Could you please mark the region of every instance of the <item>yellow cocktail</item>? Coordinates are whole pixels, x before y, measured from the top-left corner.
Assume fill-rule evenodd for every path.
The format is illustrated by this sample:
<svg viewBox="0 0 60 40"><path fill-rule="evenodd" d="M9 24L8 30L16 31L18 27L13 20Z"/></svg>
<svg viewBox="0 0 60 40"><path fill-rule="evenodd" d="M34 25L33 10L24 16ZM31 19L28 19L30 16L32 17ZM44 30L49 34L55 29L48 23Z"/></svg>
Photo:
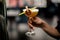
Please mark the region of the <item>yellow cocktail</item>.
<svg viewBox="0 0 60 40"><path fill-rule="evenodd" d="M37 9L29 9L29 12L25 11L27 10L25 9L22 10L24 11L26 16L29 17L35 17L38 13L39 10Z"/></svg>

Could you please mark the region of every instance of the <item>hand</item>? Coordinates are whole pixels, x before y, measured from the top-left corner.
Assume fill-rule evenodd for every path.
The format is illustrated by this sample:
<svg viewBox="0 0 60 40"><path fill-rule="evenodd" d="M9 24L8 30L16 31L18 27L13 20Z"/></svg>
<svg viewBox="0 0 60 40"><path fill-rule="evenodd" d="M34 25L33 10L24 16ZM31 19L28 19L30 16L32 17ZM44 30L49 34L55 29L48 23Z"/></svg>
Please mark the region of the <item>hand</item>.
<svg viewBox="0 0 60 40"><path fill-rule="evenodd" d="M28 26L29 24L30 28L42 26L42 25L46 22L38 17L33 17L35 18L30 18L29 22L28 20Z"/></svg>
<svg viewBox="0 0 60 40"><path fill-rule="evenodd" d="M47 23L43 20L38 17L34 17L36 18L30 18L29 22L28 23L29 26L33 28L36 27L40 27L47 33L51 36L56 38L60 38L60 33L57 31L58 30L52 27Z"/></svg>

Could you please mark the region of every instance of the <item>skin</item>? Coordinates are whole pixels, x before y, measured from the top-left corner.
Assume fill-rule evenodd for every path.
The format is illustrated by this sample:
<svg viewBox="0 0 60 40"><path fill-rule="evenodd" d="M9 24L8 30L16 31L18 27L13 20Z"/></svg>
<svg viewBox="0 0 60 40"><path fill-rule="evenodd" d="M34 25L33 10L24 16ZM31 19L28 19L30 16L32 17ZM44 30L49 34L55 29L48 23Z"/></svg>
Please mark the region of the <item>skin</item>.
<svg viewBox="0 0 60 40"><path fill-rule="evenodd" d="M46 22L40 18L38 17L34 17L36 18L30 18L30 20L28 20L28 23L29 27L33 27L31 28L37 27L41 28L47 33L53 37L58 38L60 38L60 34L57 30L57 29L52 27Z"/></svg>
<svg viewBox="0 0 60 40"><path fill-rule="evenodd" d="M58 38L60 38L60 33L57 31L58 30L52 27L46 22L40 18L39 17L35 17L31 18L33 17L28 17L29 16L27 15L28 18L29 19L28 22L29 27L34 30L34 27L40 27L41 28L47 33L53 37ZM28 14L30 14L32 12L28 10L28 6L26 6L26 10L27 14Z"/></svg>

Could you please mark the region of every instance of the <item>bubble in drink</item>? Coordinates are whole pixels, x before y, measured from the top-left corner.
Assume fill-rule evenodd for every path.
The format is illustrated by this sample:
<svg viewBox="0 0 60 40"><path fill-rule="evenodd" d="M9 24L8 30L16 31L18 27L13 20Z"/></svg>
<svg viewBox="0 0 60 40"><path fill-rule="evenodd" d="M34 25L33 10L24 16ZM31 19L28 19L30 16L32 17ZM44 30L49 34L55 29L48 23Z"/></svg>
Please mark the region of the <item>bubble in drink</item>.
<svg viewBox="0 0 60 40"><path fill-rule="evenodd" d="M23 9L23 11L24 11L26 16L29 17L35 17L38 13L39 10L37 9L29 9L27 13L26 9Z"/></svg>

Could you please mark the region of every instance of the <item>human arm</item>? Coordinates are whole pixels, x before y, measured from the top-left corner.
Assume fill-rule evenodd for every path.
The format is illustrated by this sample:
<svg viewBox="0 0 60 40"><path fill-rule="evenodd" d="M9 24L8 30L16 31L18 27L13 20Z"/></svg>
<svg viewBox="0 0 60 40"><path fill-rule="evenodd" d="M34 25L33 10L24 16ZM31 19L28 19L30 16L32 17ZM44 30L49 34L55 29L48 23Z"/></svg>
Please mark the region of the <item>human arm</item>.
<svg viewBox="0 0 60 40"><path fill-rule="evenodd" d="M47 33L53 37L58 38L60 38L60 34L57 29L52 27L46 22L40 18L38 17L36 17L30 21L32 21L32 23L28 23L29 26L33 27L37 27L41 28Z"/></svg>

